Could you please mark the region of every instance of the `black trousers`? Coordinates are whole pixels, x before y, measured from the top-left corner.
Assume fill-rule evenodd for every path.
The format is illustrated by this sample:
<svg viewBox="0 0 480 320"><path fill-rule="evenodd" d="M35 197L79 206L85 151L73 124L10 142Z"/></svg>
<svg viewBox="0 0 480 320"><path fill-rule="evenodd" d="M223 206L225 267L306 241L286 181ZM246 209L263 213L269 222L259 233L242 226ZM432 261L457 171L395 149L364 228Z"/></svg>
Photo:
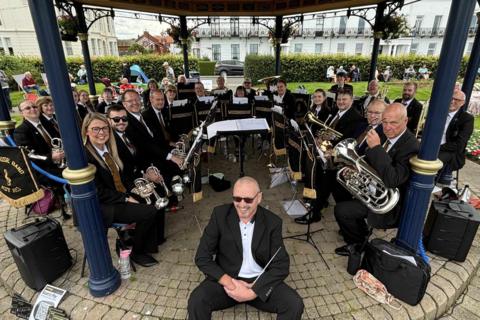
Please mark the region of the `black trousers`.
<svg viewBox="0 0 480 320"><path fill-rule="evenodd" d="M164 228L164 213L162 218L157 218L157 211L155 207L151 205L132 203L125 203L123 204L102 205L102 211L113 211L113 222L130 224L132 223L136 223L134 239L133 252L138 253L153 253L158 251L157 246L158 237L157 232L160 227ZM162 226L158 225L163 222Z"/></svg>
<svg viewBox="0 0 480 320"><path fill-rule="evenodd" d="M331 193L334 198L336 203L352 200L351 194L342 186L337 182L336 178L337 170L324 170L320 167L317 167L317 172L315 186L317 197L314 203L313 210L313 217L319 217L322 209L328 205L328 199Z"/></svg>
<svg viewBox="0 0 480 320"><path fill-rule="evenodd" d="M358 200L352 200L337 203L334 209L334 214L345 241L347 244L362 243L368 235L368 227L365 220L370 210Z"/></svg>
<svg viewBox="0 0 480 320"><path fill-rule="evenodd" d="M194 289L189 298L188 304L189 320L206 320L211 319L211 315L213 311L226 309L239 303L226 294L222 285L213 280L205 279L198 287ZM277 313L277 320L293 320L300 319L303 313L304 305L302 299L297 292L283 282L275 287L267 301L265 302L258 298L246 303L262 311L273 313Z"/></svg>

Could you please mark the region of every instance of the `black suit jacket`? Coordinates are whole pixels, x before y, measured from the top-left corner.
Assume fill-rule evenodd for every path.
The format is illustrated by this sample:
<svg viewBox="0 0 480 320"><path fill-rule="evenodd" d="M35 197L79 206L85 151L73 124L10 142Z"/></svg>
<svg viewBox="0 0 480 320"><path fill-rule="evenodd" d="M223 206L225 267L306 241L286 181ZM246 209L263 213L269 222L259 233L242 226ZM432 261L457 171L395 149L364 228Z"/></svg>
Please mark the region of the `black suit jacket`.
<svg viewBox="0 0 480 320"><path fill-rule="evenodd" d="M78 114L80 117L82 121L83 121L83 120L86 116L88 113L88 108L81 104L77 104L77 110Z"/></svg>
<svg viewBox="0 0 480 320"><path fill-rule="evenodd" d="M295 119L295 114L296 110L295 105L295 98L291 92L288 88L282 100L282 102L281 107L282 105L284 115L289 119ZM277 95L279 94L274 94Z"/></svg>
<svg viewBox="0 0 480 320"><path fill-rule="evenodd" d="M384 148L380 145L365 151L366 156L366 160L376 171L378 175L387 188L398 188L400 192L400 199L394 209L387 214L379 215L370 212L368 217L369 225L376 228L387 228L396 227L398 224L402 206L408 185L410 174L410 166L409 159L413 156L418 153L419 145L415 135L407 129L390 149L387 154Z"/></svg>
<svg viewBox="0 0 480 320"><path fill-rule="evenodd" d="M48 119L42 114L40 116L40 121L42 125L50 135L53 138L57 137L58 138L60 137L60 133L56 128L52 121ZM55 115L53 118L55 119Z"/></svg>
<svg viewBox="0 0 480 320"><path fill-rule="evenodd" d="M159 162L165 162L169 151L165 149L159 144L159 140L155 139L155 130L149 126L150 130L153 131L154 137L151 136L143 124L129 112L127 112L128 122L129 123L127 127L126 132L132 143L137 147L138 155L139 159L142 159L143 165L147 165L153 162L157 163Z"/></svg>
<svg viewBox="0 0 480 320"><path fill-rule="evenodd" d="M142 112L142 116L144 120L147 124L150 129L154 131L154 137L161 147L167 149L169 148L169 142L167 138L163 133L160 122L153 107L151 107ZM168 116L166 116L162 108L162 116L164 120L165 124L165 128L168 133L169 131L168 124L167 122Z"/></svg>
<svg viewBox="0 0 480 320"><path fill-rule="evenodd" d="M310 109L311 112L315 114L315 115L320 121L325 122L325 120L329 117L327 116L331 113L331 109L325 102L318 113L316 110L317 105L312 105Z"/></svg>
<svg viewBox="0 0 480 320"><path fill-rule="evenodd" d="M138 150L133 156L124 141L119 134L115 131L114 136L119 157L122 161L124 166L122 174L126 176L125 179L128 183L132 183L134 179L140 176L140 171L145 169L144 164L137 156L138 154ZM127 139L132 140L128 136L127 134ZM129 142L133 145L131 141Z"/></svg>
<svg viewBox="0 0 480 320"><path fill-rule="evenodd" d="M364 121L363 117L351 106L343 115L338 122L335 128L335 130L343 134L342 138L336 141L331 141L335 145L338 141L350 138L355 138L355 131L358 125ZM328 122L329 125L335 117L338 112L338 109L335 109L334 113Z"/></svg>
<svg viewBox="0 0 480 320"><path fill-rule="evenodd" d="M370 95L371 94L367 94L363 96L357 101L353 103L359 113L363 116L366 115L366 109L364 105L366 100ZM388 104L390 104L390 99L389 101L388 97L384 97L383 101ZM370 99L369 104L374 100Z"/></svg>
<svg viewBox="0 0 480 320"><path fill-rule="evenodd" d="M356 139L366 130L368 126L368 122L366 121L360 124L357 128L355 134L355 139ZM386 137L383 131L383 128L382 123L375 128L375 130L379 136L380 137L381 145L383 145L387 138ZM364 155L365 151L368 146L366 139L362 144L360 141L360 144L356 146L356 150L359 155Z"/></svg>
<svg viewBox="0 0 480 320"><path fill-rule="evenodd" d="M407 113L408 121L407 126L410 130L412 132L415 134L417 129L418 124L420 120L420 117L422 112L423 106L419 101L414 98L407 107ZM397 102L402 103L402 99L397 99L393 102Z"/></svg>
<svg viewBox="0 0 480 320"><path fill-rule="evenodd" d="M21 125L15 128L13 135L15 141L18 146L22 146L26 147L29 151L34 150L34 154L47 157L47 160L41 160L35 159L34 162L38 164L42 168L46 170L55 174L61 173L61 169L59 172L57 165L53 163L51 155L52 150L50 146L34 126L33 124L26 120L24 120Z"/></svg>
<svg viewBox="0 0 480 320"><path fill-rule="evenodd" d="M254 100L255 95L256 97L256 90L252 88L250 89L250 93L247 93L247 97L248 97L250 103L252 103Z"/></svg>
<svg viewBox="0 0 480 320"><path fill-rule="evenodd" d="M242 242L238 215L232 203L214 208L211 218L200 240L199 246L195 257L195 261L200 270L210 279L217 281L225 274L237 279L242 263ZM282 221L278 216L266 209L259 206L255 215L255 223L252 241L252 254L257 264L263 268L267 264L278 248L282 247L265 272L260 277L252 289L262 301L266 301L275 287L289 275L289 257L282 240Z"/></svg>
<svg viewBox="0 0 480 320"><path fill-rule="evenodd" d="M105 114L108 109L107 106L107 103L104 101L100 102L97 106L96 109L98 113ZM109 106L111 106L115 104L113 101Z"/></svg>
<svg viewBox="0 0 480 320"><path fill-rule="evenodd" d="M345 91L350 91L353 95L353 86L349 84L345 83L343 87L344 92ZM329 91L336 94L339 90L338 84L334 84L328 91Z"/></svg>
<svg viewBox="0 0 480 320"><path fill-rule="evenodd" d="M461 168L465 165L465 148L474 128L474 117L470 114L462 110L459 110L450 122L446 132L446 143L440 146L439 154L446 153L453 153L453 157L449 165L452 170L457 170Z"/></svg>

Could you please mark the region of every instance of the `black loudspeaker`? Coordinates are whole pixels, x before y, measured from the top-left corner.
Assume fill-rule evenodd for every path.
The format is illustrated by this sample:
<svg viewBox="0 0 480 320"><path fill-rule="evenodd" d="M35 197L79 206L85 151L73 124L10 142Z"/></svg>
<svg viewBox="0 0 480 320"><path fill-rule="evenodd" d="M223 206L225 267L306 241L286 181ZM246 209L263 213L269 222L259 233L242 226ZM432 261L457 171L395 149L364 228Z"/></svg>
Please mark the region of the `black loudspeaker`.
<svg viewBox="0 0 480 320"><path fill-rule="evenodd" d="M57 221L47 218L43 219L38 219L34 222L10 230L5 233L4 237L24 282L32 289L39 291L48 283L50 283L57 279L60 275L70 268L72 264L72 259L63 234L61 226Z"/></svg>
<svg viewBox="0 0 480 320"><path fill-rule="evenodd" d="M465 261L478 228L480 221L480 215L470 204L457 200L449 200L447 201L433 201L428 216L424 229L424 238L426 249L435 254L445 258L461 262Z"/></svg>

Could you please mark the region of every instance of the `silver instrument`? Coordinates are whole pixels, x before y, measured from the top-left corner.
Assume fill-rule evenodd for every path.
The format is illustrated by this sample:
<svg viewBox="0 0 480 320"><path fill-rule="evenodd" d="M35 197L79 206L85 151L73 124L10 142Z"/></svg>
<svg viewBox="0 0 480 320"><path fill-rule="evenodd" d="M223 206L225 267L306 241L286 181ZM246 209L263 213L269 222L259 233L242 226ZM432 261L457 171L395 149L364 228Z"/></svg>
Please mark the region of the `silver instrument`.
<svg viewBox="0 0 480 320"><path fill-rule="evenodd" d="M172 155L178 156L178 157L182 159L182 160L186 158L187 154L188 144L189 140L189 136L185 134L181 134L178 141L175 144L175 148L171 151Z"/></svg>
<svg viewBox="0 0 480 320"><path fill-rule="evenodd" d="M156 192L154 183L147 180L143 178L138 178L133 181L135 186L132 190L132 193L136 194L145 199L146 203L150 205L152 202L150 198L154 194L155 202L154 204L156 209L162 209L168 205L168 197L160 197L158 193Z"/></svg>
<svg viewBox="0 0 480 320"><path fill-rule="evenodd" d="M165 195L163 197L157 194L154 193L154 194L156 201L156 205L157 209L160 209L166 207L169 203L169 198L172 194L171 191L170 191L162 178L160 184L164 190ZM147 168L145 172L147 173L145 174L144 175L142 170L142 174L146 180L149 174L152 174L158 177L161 177L161 175L159 169L152 164L152 165Z"/></svg>
<svg viewBox="0 0 480 320"><path fill-rule="evenodd" d="M185 185L184 185L182 177L178 175L177 175L173 177L171 183L172 192L176 195L179 201L182 200L184 191L185 191Z"/></svg>
<svg viewBox="0 0 480 320"><path fill-rule="evenodd" d="M56 137L51 139L52 151L53 152L63 153L64 152L63 147L63 143L61 139ZM60 169L66 168L65 158L64 158L59 162L54 162L57 164L58 168L62 168Z"/></svg>
<svg viewBox="0 0 480 320"><path fill-rule="evenodd" d="M45 160L47 160L47 157L46 156L38 155L34 153L36 151L32 149L32 150L29 151L27 155L30 159Z"/></svg>
<svg viewBox="0 0 480 320"><path fill-rule="evenodd" d="M357 143L355 139L350 138L339 142L334 149L335 162L340 162L346 165L338 171L336 179L343 186L356 198L362 202L372 211L377 214L383 214L387 213L393 209L399 201L400 195L398 188L387 188L373 168L361 157L356 153L355 148Z"/></svg>
<svg viewBox="0 0 480 320"><path fill-rule="evenodd" d="M308 123L312 123L317 125L321 127L317 136L321 138L322 142L320 147L323 152L333 148L331 141L334 140L338 140L342 138L343 134L335 130L327 125L316 117L313 112L310 111L305 114L305 121Z"/></svg>

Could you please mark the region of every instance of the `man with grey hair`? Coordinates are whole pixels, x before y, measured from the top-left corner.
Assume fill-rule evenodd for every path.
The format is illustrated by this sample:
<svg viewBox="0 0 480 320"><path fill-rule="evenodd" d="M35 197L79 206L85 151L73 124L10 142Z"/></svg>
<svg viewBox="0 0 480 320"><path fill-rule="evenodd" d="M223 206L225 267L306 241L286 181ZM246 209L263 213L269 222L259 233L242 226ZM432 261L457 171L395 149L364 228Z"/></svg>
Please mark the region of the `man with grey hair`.
<svg viewBox="0 0 480 320"><path fill-rule="evenodd" d="M198 319L202 320L211 318L212 311L225 309L244 302L263 311L277 313L277 319L293 320L300 319L303 312L304 305L298 293L284 282L289 273L289 257L282 239L282 220L275 214L259 205L262 199L262 193L256 180L250 177L243 177L236 181L233 190L233 203L219 206L214 209L210 220L200 240L195 259L197 265L207 278L191 293L188 304L189 319L194 320Z"/></svg>
<svg viewBox="0 0 480 320"><path fill-rule="evenodd" d="M368 91L366 95L362 96L356 104L357 109L362 116L367 117L367 116L366 112L368 107L371 102L377 99L380 99L386 103L390 103L390 100L385 96L380 96L379 84L377 80L374 79L369 82L367 91Z"/></svg>
<svg viewBox="0 0 480 320"><path fill-rule="evenodd" d="M400 192L400 199L395 207L390 212L380 215L369 210L364 203L358 200L354 200L337 203L334 210L335 216L341 232L347 245L335 249L335 253L341 255L348 255L351 251L350 245L363 243L368 235L368 227L379 228L392 228L397 226L400 218L401 208L405 195L410 175L410 168L409 159L418 152L418 142L414 135L407 128L407 111L401 103L393 103L385 108L382 117L383 131L387 139L382 146L380 137L374 129L370 130L366 137L368 148L365 152L365 160L377 172L380 179L387 188L398 188ZM368 226L365 221L368 217Z"/></svg>

